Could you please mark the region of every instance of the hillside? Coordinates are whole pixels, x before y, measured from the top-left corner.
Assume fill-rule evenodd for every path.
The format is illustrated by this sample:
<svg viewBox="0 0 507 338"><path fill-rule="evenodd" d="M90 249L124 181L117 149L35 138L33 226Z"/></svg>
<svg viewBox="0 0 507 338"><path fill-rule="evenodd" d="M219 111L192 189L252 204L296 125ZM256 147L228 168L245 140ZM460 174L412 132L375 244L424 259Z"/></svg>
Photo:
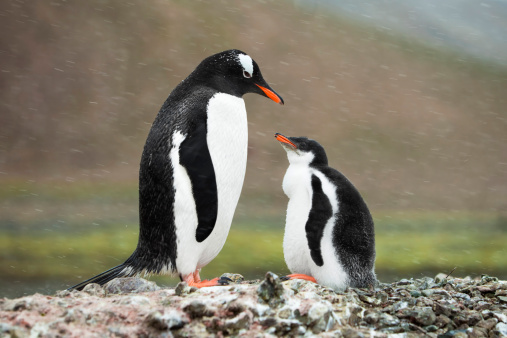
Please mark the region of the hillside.
<svg viewBox="0 0 507 338"><path fill-rule="evenodd" d="M507 71L441 50L434 50L380 31L351 23L347 19L316 11L308 13L288 2L237 2L129 1L110 0L85 2L45 1L2 4L0 103L0 168L2 185L16 191L17 182L30 180L36 184L63 187L70 183L126 184L135 191L139 159L148 130L159 108L173 87L180 81L207 55L229 48L237 48L248 52L259 64L267 81L284 97L286 104L283 108L253 94L245 97L249 116L250 150L247 174L240 210L263 208L274 204L281 206L286 202L280 187L287 162L284 153L272 136L274 132L313 137L326 147L331 164L346 174L365 196L372 209L466 209L505 212L507 204L507 165L505 161Z"/></svg>

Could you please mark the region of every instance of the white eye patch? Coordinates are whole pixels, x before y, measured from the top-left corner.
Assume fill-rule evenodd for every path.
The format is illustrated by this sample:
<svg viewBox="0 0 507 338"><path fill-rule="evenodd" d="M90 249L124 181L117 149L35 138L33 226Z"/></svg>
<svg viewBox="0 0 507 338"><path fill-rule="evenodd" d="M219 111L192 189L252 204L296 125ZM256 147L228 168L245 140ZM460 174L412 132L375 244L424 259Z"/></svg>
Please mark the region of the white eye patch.
<svg viewBox="0 0 507 338"><path fill-rule="evenodd" d="M253 61L251 57L245 54L239 54L238 57L240 63L244 70L245 73L246 71L249 75L250 73L250 78L253 74Z"/></svg>

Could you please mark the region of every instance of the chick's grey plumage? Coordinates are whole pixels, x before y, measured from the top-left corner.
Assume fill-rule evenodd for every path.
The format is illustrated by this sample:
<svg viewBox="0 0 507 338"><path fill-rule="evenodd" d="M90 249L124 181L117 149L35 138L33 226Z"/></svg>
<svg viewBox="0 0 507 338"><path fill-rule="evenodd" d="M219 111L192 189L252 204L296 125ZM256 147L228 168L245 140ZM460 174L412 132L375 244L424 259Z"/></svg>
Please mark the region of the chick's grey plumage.
<svg viewBox="0 0 507 338"><path fill-rule="evenodd" d="M288 205L284 245L284 254L291 273L307 275L315 278L317 282L338 290L348 287L369 287L376 285L376 277L374 272L375 250L374 225L372 217L366 204L354 185L339 171L328 166L327 156L323 147L316 141L303 137L286 137L276 133L277 138L287 151L290 165L284 178L283 188L290 200ZM299 244L304 248L294 247ZM311 197L305 199L305 194Z"/></svg>

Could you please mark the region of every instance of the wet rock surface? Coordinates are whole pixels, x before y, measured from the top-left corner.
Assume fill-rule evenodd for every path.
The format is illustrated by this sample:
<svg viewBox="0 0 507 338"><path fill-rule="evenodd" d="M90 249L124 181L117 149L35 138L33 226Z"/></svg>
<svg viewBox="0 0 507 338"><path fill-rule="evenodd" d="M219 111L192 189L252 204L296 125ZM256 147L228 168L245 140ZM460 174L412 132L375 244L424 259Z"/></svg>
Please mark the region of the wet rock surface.
<svg viewBox="0 0 507 338"><path fill-rule="evenodd" d="M102 287L96 284L90 285L80 292L62 291L53 296L37 294L16 299L0 299L0 337L105 336L184 337L205 336L303 336L346 337L507 337L507 282L486 275L476 279L466 278L448 278L440 273L436 278L406 279L390 284L380 284L376 290L350 289L338 293L328 288L303 280L281 281L277 275L268 272L264 280L246 281L238 277L230 285L197 289L180 282L176 288L160 288L152 282L137 278L115 280Z"/></svg>

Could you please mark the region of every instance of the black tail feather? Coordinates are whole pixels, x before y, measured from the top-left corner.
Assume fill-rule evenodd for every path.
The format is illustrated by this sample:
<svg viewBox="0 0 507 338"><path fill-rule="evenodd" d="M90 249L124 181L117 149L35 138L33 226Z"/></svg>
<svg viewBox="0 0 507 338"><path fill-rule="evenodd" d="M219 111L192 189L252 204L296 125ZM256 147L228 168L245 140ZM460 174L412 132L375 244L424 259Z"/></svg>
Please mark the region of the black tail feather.
<svg viewBox="0 0 507 338"><path fill-rule="evenodd" d="M87 280L73 286L67 289L69 291L78 290L82 290L87 284L94 283L98 284L103 285L112 280L116 278L123 277L130 277L134 276L139 273L134 269L123 263L104 272Z"/></svg>

